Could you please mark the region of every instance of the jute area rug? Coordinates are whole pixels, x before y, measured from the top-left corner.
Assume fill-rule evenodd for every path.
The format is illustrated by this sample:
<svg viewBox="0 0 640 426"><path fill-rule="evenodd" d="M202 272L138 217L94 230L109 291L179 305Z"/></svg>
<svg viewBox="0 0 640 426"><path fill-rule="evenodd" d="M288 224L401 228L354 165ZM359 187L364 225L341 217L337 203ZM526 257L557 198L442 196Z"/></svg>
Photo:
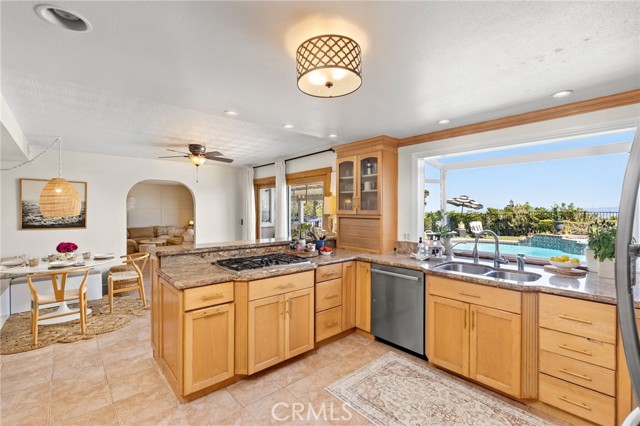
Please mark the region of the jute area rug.
<svg viewBox="0 0 640 426"><path fill-rule="evenodd" d="M552 424L481 391L475 389L435 369L427 368L390 352L385 355L327 387L326 390L344 402L348 403L353 409L373 423L380 426L422 426L426 425L459 426L463 425L486 426L552 426Z"/></svg>
<svg viewBox="0 0 640 426"><path fill-rule="evenodd" d="M70 343L80 340L93 338L97 335L113 331L124 327L135 318L148 315L150 303L144 308L139 297L122 296L114 298L114 306L113 313L109 314L108 296L104 296L101 300L88 301L88 305L92 312L87 319L87 327L85 335L80 334L80 321L76 320L52 325L39 325L38 346L32 346L32 336L30 332L30 313L28 312L10 315L0 331L0 354L12 354L40 348L56 343ZM70 304L70 308L77 308L77 305ZM47 310L40 310L41 314Z"/></svg>

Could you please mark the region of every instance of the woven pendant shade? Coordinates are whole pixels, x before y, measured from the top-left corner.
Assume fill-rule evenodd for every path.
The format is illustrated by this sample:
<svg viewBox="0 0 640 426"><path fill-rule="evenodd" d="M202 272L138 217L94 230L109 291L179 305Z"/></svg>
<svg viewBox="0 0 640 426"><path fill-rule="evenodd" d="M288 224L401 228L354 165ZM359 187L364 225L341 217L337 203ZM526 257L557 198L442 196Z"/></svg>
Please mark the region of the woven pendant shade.
<svg viewBox="0 0 640 426"><path fill-rule="evenodd" d="M53 178L46 184L41 193L39 200L41 215L46 218L76 216L80 214L81 208L81 203L80 196L73 186L69 182L62 178Z"/></svg>

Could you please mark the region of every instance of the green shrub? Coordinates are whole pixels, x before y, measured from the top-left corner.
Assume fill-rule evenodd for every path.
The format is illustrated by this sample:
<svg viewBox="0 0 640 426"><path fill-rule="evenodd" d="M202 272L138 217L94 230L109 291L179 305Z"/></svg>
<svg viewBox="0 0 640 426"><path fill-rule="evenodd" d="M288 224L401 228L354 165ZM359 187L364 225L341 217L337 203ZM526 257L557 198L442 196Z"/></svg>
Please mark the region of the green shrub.
<svg viewBox="0 0 640 426"><path fill-rule="evenodd" d="M538 221L538 228L537 232L540 233L554 233L555 229L553 223L554 221L550 219L545 219Z"/></svg>

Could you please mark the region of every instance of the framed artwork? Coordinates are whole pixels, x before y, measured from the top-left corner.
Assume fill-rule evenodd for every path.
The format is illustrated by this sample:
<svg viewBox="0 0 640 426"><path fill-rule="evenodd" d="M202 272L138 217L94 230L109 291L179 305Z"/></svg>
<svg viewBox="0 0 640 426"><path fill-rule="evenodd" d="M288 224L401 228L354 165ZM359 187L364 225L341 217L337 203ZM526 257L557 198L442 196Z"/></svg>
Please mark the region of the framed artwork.
<svg viewBox="0 0 640 426"><path fill-rule="evenodd" d="M79 215L75 216L55 218L43 218L40 211L39 200L40 194L48 181L45 179L20 179L20 230L40 229L86 228L86 212L87 182L68 181L79 193L81 201L81 210Z"/></svg>

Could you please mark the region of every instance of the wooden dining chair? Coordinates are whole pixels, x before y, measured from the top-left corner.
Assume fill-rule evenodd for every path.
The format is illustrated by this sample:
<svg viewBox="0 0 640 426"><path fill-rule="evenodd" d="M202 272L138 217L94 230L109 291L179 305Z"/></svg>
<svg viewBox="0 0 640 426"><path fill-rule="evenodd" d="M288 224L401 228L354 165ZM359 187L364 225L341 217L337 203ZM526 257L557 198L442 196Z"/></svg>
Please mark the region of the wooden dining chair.
<svg viewBox="0 0 640 426"><path fill-rule="evenodd" d="M146 300L142 270L143 271L149 258L149 253L135 253L120 257L123 259L123 265L111 268L108 278L109 308L111 314L113 311L113 295L117 293L129 292L137 289L145 307L146 307Z"/></svg>
<svg viewBox="0 0 640 426"><path fill-rule="evenodd" d="M62 313L47 315L47 319L71 315L75 315L80 314L80 326L82 335L86 333L87 310L87 294L86 285L89 273L89 268L83 268L81 269L71 269L31 274L27 276L28 285L32 296L31 307L31 332L33 336L33 346L37 345L38 335L38 322L40 318L40 310L42 305L50 305L56 303L74 301L78 300L79 306L79 311L70 311ZM40 278L50 278L53 289L53 294L39 292L34 282ZM66 287L68 275L71 274L80 274L84 273L81 284L77 289L67 290Z"/></svg>

